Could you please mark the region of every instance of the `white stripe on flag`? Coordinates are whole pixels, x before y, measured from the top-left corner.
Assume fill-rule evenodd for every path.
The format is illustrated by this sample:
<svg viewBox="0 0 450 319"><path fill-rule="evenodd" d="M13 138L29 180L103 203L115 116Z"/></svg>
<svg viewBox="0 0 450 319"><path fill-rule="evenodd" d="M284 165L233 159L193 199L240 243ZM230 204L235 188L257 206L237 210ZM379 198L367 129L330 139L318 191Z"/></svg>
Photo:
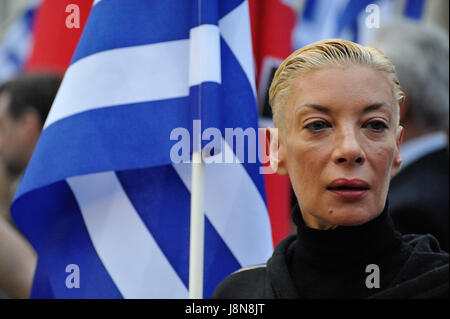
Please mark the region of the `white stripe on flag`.
<svg viewBox="0 0 450 319"><path fill-rule="evenodd" d="M93 244L104 266L124 298L188 298L188 291L162 252L135 210L124 191L114 172L107 172L68 178L67 181L76 198Z"/></svg>
<svg viewBox="0 0 450 319"><path fill-rule="evenodd" d="M189 71L189 86L199 85L201 83L207 81L221 83L221 70L220 47L220 36L218 26L205 24L191 29L190 34Z"/></svg>
<svg viewBox="0 0 450 319"><path fill-rule="evenodd" d="M246 266L266 262L273 252L270 222L266 206L258 190L243 166L239 163L232 150L224 140L223 142L225 154L233 154L236 164L213 163L205 164L205 214L240 264ZM180 164L172 164L186 187L191 190L191 163L182 163ZM222 156L221 153L215 156Z"/></svg>
<svg viewBox="0 0 450 319"><path fill-rule="evenodd" d="M219 22L219 26L222 36L239 62L245 73L252 88L253 93L256 99L256 90L255 79L254 64L252 46L251 30L249 16L248 2L244 1L232 11L222 18Z"/></svg>
<svg viewBox="0 0 450 319"><path fill-rule="evenodd" d="M188 60L189 40L176 40L167 42L109 50L91 55L77 61L69 67L54 102L44 127L48 126L61 119L88 110L105 107L188 96L189 92L188 79Z"/></svg>

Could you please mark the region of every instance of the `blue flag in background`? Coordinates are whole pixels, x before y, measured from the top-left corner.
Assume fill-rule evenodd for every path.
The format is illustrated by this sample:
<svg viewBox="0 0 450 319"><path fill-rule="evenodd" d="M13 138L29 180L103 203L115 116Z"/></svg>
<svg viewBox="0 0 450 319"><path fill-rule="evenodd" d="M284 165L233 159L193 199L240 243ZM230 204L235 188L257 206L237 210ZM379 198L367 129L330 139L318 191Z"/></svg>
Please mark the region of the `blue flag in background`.
<svg viewBox="0 0 450 319"><path fill-rule="evenodd" d="M402 17L420 20L423 16L426 5L426 0L407 0L403 1L387 0L305 0L301 14L298 15L298 19L296 27L294 31L294 48L300 48L314 42L330 38L341 38L360 43L365 45L370 39L374 29L366 26L366 17L372 13L370 9L366 12L366 8L370 5L376 5L379 9L378 13L382 24L383 23L395 17Z"/></svg>
<svg viewBox="0 0 450 319"><path fill-rule="evenodd" d="M0 44L0 84L22 72L26 61L30 53L32 44L33 33L32 31L37 9L42 1L38 0L29 0L21 15L15 20L7 30L5 37Z"/></svg>
<svg viewBox="0 0 450 319"><path fill-rule="evenodd" d="M43 132L23 178L12 206L13 219L37 250L38 262L31 298L188 298L190 195L191 163L173 163L170 156L174 141L169 138L175 128L184 128L193 133L193 120L201 120L202 128L215 127L225 136L225 128L258 128L248 3L242 0L210 1L193 0L145 1L100 0L95 2L80 41L45 124ZM207 164L205 170L205 232L204 297L209 297L218 283L229 274L243 266L265 262L272 253L271 229L266 207L263 179L257 163L237 161L237 165ZM225 148L236 151L235 146L222 141Z"/></svg>

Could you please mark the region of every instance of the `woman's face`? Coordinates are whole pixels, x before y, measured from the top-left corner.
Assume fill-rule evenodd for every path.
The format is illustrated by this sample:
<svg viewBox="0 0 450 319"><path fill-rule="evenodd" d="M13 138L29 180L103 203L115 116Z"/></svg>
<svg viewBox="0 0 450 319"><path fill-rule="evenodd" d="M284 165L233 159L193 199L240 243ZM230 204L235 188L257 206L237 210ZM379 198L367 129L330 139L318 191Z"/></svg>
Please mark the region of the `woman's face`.
<svg viewBox="0 0 450 319"><path fill-rule="evenodd" d="M350 226L363 224L376 217L384 207L390 179L398 170L401 164L400 149L403 128L398 126L394 108L394 98L388 80L381 72L362 66L349 66L347 67L331 67L313 71L294 80L290 95L284 110L285 128L280 137L278 159L278 173L289 175L306 224L310 227L320 229L327 229L342 225Z"/></svg>

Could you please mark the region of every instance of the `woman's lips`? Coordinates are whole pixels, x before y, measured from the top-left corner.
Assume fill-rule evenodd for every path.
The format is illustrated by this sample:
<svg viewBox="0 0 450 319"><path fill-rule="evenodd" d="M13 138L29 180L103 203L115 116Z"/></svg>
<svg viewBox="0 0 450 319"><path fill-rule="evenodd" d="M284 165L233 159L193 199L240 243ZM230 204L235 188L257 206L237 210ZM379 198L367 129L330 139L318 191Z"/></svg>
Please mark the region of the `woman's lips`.
<svg viewBox="0 0 450 319"><path fill-rule="evenodd" d="M358 179L353 179L339 178L330 183L326 190L331 192L337 196L342 199L349 200L358 200L364 197L370 189L370 185L366 182L362 180Z"/></svg>
<svg viewBox="0 0 450 319"><path fill-rule="evenodd" d="M340 198L348 200L357 200L362 198L367 194L368 190L343 190L329 189L329 191L336 195Z"/></svg>

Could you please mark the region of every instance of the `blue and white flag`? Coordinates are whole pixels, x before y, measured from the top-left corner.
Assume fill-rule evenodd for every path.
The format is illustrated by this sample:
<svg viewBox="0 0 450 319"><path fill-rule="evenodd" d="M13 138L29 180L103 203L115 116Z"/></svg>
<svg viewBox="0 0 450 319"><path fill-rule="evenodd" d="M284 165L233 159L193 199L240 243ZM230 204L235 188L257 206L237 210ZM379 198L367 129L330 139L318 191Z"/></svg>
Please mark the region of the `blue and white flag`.
<svg viewBox="0 0 450 319"><path fill-rule="evenodd" d="M175 141L170 139L173 129L184 128L192 135L193 120L201 120L202 128L215 127L224 135L225 128L258 128L248 3L242 0L169 0L159 1L137 0L103 0L95 2L80 41L45 124L43 132L18 190L12 208L14 219L38 252L38 263L31 297L46 298L188 298L190 198L191 163L173 163L170 156ZM205 170L205 222L204 297L209 297L219 282L229 274L243 266L265 262L272 253L271 229L266 206L263 179L257 164L236 160L236 164L207 164ZM223 147L235 150L234 146L223 143Z"/></svg>
<svg viewBox="0 0 450 319"><path fill-rule="evenodd" d="M412 19L421 19L425 10L426 4L428 4L433 0L408 0L402 1L390 0L305 0L302 12L298 16L298 21L294 33L294 47L299 48L317 41L330 38L341 38L360 43L365 44L369 41L377 24L372 21L367 21L372 19L371 15L376 15L376 22L381 23L386 22L395 17L406 17Z"/></svg>
<svg viewBox="0 0 450 319"><path fill-rule="evenodd" d="M28 6L24 10L17 20L13 22L11 26L9 27L3 40L0 44L0 84L15 76L22 71L29 55L31 51L32 41L32 29L36 11L41 1L39 0L29 0Z"/></svg>

